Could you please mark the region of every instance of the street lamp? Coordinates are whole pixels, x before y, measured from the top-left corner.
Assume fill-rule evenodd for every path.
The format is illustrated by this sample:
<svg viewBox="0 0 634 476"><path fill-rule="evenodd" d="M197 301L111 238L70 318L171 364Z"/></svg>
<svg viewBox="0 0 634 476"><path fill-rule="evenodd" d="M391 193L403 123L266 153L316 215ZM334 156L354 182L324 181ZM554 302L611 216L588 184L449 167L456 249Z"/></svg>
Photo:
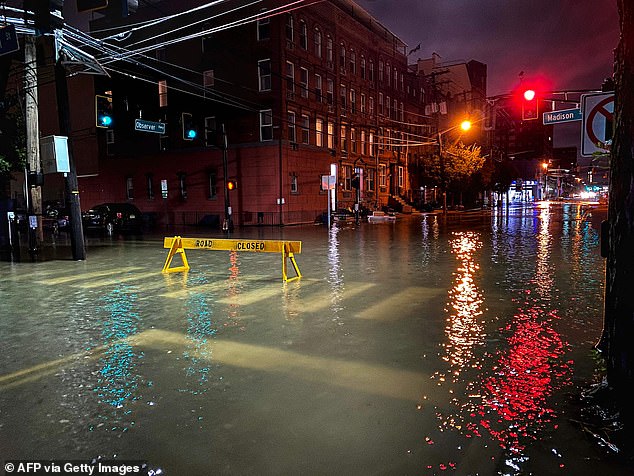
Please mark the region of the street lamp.
<svg viewBox="0 0 634 476"><path fill-rule="evenodd" d="M547 175L548 163L544 162L541 164L543 171L542 173L544 180L543 197L541 198L546 199L547 197Z"/></svg>
<svg viewBox="0 0 634 476"><path fill-rule="evenodd" d="M438 131L437 134L438 136L437 141L439 146L439 150L441 174L441 183L443 199L443 213L446 214L447 212L447 198L445 178L445 167L443 151L443 147L442 136L447 133L459 128L465 132L471 129L472 124L470 120L464 120L459 124L443 131Z"/></svg>

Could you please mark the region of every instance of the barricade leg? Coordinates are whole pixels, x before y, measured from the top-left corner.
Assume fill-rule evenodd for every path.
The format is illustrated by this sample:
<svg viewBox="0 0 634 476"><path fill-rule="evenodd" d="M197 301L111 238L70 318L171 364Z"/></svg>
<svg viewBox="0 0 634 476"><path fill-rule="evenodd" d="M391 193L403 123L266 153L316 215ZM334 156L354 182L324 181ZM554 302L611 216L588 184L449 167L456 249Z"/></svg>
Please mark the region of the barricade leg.
<svg viewBox="0 0 634 476"><path fill-rule="evenodd" d="M187 271L190 269L184 249L182 244L182 240L180 236L175 236L172 242L172 244L167 256L163 267L162 272L166 273ZM179 267L175 267L171 268L170 266L173 259L176 254L180 254L183 264Z"/></svg>

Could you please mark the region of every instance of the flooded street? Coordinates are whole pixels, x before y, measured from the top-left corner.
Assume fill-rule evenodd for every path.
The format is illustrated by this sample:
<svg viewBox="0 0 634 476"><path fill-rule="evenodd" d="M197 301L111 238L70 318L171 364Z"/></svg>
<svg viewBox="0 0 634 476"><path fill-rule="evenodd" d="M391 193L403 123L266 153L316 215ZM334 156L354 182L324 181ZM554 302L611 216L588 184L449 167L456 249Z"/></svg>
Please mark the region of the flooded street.
<svg viewBox="0 0 634 476"><path fill-rule="evenodd" d="M302 253L295 256L303 278L284 284L279 254L196 250L187 250L190 272L161 274L166 255L161 234L138 239L89 240L85 262L60 259L41 262L0 263L2 311L0 318L0 459L143 460L168 475L414 475L451 474L620 475L633 474L608 448L602 447L576 422L580 389L597 378L600 364L593 349L601 334L605 267L599 252L599 214L586 204L544 204L446 220L437 215L401 217L394 223L276 228L248 228L234 231L232 238L302 240Z"/></svg>

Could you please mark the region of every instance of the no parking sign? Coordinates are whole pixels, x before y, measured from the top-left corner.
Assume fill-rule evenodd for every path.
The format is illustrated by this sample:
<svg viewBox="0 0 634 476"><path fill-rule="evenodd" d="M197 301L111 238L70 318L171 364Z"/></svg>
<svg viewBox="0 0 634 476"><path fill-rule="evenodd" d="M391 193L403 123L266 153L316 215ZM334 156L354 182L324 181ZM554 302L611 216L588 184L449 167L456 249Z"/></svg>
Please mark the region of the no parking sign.
<svg viewBox="0 0 634 476"><path fill-rule="evenodd" d="M612 139L614 111L614 93L610 92L608 93L603 92L587 94L581 96L581 104L583 113L582 126L582 141L581 156L591 156L596 152L601 152L605 153L610 147Z"/></svg>

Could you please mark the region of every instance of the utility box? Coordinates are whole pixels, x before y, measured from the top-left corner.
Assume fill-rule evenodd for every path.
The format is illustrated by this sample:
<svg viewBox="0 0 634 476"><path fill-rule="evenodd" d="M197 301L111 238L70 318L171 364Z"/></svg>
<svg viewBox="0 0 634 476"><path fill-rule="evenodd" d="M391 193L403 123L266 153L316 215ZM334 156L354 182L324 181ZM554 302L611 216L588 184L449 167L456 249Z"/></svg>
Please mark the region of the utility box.
<svg viewBox="0 0 634 476"><path fill-rule="evenodd" d="M65 136L48 136L40 139L40 151L43 174L58 173L70 173L70 167L68 149L68 138Z"/></svg>

